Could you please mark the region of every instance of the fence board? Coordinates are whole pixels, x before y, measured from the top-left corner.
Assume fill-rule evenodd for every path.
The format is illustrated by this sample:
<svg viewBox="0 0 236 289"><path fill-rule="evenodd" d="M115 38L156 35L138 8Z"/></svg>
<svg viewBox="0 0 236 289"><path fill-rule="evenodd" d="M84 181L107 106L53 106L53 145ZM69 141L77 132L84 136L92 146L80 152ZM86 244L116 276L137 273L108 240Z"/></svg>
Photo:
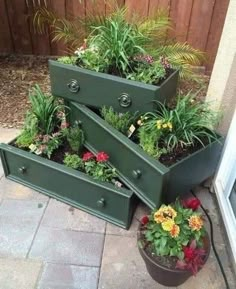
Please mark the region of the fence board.
<svg viewBox="0 0 236 289"><path fill-rule="evenodd" d="M113 12L115 11L116 7L117 5L119 6L121 7L125 4L125 0L118 0L116 1L117 3L118 4L116 5L115 1L111 0L113 1L111 1L107 0L106 3L106 15L108 15Z"/></svg>
<svg viewBox="0 0 236 289"><path fill-rule="evenodd" d="M193 46L193 47L198 48L204 51L210 27L213 10L215 2L215 0L208 0L210 1L202 0L195 0L193 4L192 12L187 41L189 41L187 42Z"/></svg>
<svg viewBox="0 0 236 289"><path fill-rule="evenodd" d="M26 4L24 0L12 0L10 1L6 1L9 20L10 28L12 32L12 36L14 43L14 48L16 53L27 54L32 54L32 50L31 37L29 29L29 25L27 15L27 8Z"/></svg>
<svg viewBox="0 0 236 289"><path fill-rule="evenodd" d="M134 13L144 17L146 17L148 14L149 0L144 0L140 1L134 0L126 0L125 3L128 9L128 17L131 17Z"/></svg>
<svg viewBox="0 0 236 289"><path fill-rule="evenodd" d="M3 53L10 53L14 51L14 49L11 37L11 33L8 21L8 16L5 3L5 0L0 0L0 51Z"/></svg>
<svg viewBox="0 0 236 289"><path fill-rule="evenodd" d="M111 2L111 0L81 0L82 4L77 0L0 0L0 53L6 53L37 54L48 55L49 53L53 55L64 54L67 48L61 43L51 43L52 35L34 35L32 27L32 18L27 20L27 15L32 13L32 5L28 9L24 1L38 3L47 3L48 7L61 16L69 18L76 15L83 16L87 14L104 14L108 15L111 11L114 11L115 6L110 6L104 2ZM228 5L229 0L133 0L117 0L120 5L126 4L130 16L134 11L144 17L152 14L158 8L162 8L166 9L173 20L174 27L177 28L175 32L170 32L170 35L174 37L179 41L187 41L194 47L206 51L209 55L209 61L208 68L211 69L214 61L218 46Z"/></svg>
<svg viewBox="0 0 236 289"><path fill-rule="evenodd" d="M38 2L35 2L34 6L33 3L30 1L28 1L28 8L27 12L29 21L29 28L31 36L32 48L33 53L36 55L50 55L51 53L50 43L49 34L49 30L47 34L41 34L37 33L33 24L33 20L36 9L40 6L37 5Z"/></svg>
<svg viewBox="0 0 236 289"><path fill-rule="evenodd" d="M209 33L205 50L207 54L208 58L207 63L207 70L212 70L213 65L217 51L219 43L219 42L223 28L225 17L227 10L229 2L229 0L216 0L216 1L212 17L212 19Z"/></svg>
<svg viewBox="0 0 236 289"><path fill-rule="evenodd" d="M175 35L176 40L178 41L185 42L187 39L188 31L190 20L193 2L193 0L172 0L171 5L170 16L173 22L173 25L174 31L171 31L170 34L173 38Z"/></svg>
<svg viewBox="0 0 236 289"><path fill-rule="evenodd" d="M65 0L50 0L49 2L48 0L48 5L58 16L65 17L66 15L65 7L66 7ZM66 45L61 41L59 42L51 42L51 53L54 55L62 55L66 53L67 49ZM51 35L50 40L53 38Z"/></svg>

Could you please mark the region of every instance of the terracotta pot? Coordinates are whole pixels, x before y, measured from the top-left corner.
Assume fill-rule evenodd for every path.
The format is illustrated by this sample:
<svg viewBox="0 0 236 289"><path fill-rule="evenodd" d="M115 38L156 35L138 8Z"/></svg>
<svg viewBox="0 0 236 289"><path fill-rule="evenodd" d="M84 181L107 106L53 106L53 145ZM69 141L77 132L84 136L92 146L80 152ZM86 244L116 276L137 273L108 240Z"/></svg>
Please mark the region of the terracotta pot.
<svg viewBox="0 0 236 289"><path fill-rule="evenodd" d="M162 264L159 263L148 255L139 245L139 251L145 263L148 272L153 279L160 284L164 285L165 286L174 286L174 287L178 286L182 284L189 278L192 276L192 272L188 270L176 269L171 269L166 267ZM205 264L209 256L210 252L210 241L208 233L204 238L204 245L206 252L206 254L204 260L204 264ZM138 233L138 239L139 241L140 234L140 230Z"/></svg>

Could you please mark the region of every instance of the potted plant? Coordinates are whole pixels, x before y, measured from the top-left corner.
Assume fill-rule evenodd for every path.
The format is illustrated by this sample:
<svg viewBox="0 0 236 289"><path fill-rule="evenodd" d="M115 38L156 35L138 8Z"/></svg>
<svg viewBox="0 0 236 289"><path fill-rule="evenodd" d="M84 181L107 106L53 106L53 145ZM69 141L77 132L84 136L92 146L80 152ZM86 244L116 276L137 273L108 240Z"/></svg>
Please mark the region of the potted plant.
<svg viewBox="0 0 236 289"><path fill-rule="evenodd" d="M172 26L167 13L158 11L151 18L131 17L128 21L126 8L117 7L114 12L106 16L90 17L89 12L85 20L78 18L74 21L60 18L51 11L45 8L39 9L35 15L35 25L41 33L48 22L55 35L54 40L64 40L76 55L64 57L49 62L52 91L53 95L94 107L100 107L104 105L111 106L117 111L139 111L146 112L155 109L155 100L163 102L176 94L176 90L179 70L181 77L188 77L193 76L191 65L199 65L203 58L203 53L187 44L167 40L167 31Z"/></svg>
<svg viewBox="0 0 236 289"><path fill-rule="evenodd" d="M209 237L204 227L204 221L202 214L196 211L201 202L196 198L191 198L184 201L176 200L172 205L162 205L158 210L154 210L149 216L144 216L141 220L138 232L138 243L139 251L146 265L147 270L152 278L159 283L166 286L178 286L185 282L191 275L196 275L199 270L203 267L207 260L210 252L210 242Z"/></svg>
<svg viewBox="0 0 236 289"><path fill-rule="evenodd" d="M73 126L66 123L64 114L65 108L55 97L44 95L37 85L30 94L31 107L26 116L24 127L20 135L9 143L0 145L0 152L5 175L10 179L21 183L42 193L79 208L124 228L128 228L130 224L137 201L136 196L119 181L116 170L108 165L109 155L103 151L94 154L89 152L84 142L86 140L84 132L76 123Z"/></svg>
<svg viewBox="0 0 236 289"><path fill-rule="evenodd" d="M82 105L74 103L67 103L71 109L69 117L71 121L80 121L82 127L86 133L87 146L94 152L104 149L111 157L111 163L117 170L118 175L127 186L133 190L149 207L154 208L158 207L163 201L168 202L173 202L177 196L187 193L190 189L204 181L207 178L214 174L221 152L223 139L214 131L214 127L219 120L219 113L211 109L208 103L202 103L195 100L190 93L184 97L179 97L174 107L160 104L157 111L140 115L127 112L123 114L115 112L112 108L104 108L100 111L92 110Z"/></svg>

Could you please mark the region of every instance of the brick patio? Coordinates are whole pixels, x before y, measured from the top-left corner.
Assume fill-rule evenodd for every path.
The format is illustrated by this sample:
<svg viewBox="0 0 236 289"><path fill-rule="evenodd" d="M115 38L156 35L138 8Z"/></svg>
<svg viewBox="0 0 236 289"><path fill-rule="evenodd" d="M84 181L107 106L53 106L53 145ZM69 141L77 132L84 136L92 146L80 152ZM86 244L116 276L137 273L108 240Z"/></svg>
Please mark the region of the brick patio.
<svg viewBox="0 0 236 289"><path fill-rule="evenodd" d="M146 271L145 266L138 252L136 241L137 220L149 209L143 205L138 206L130 231L126 231L79 210L45 196L21 185L5 179L0 162L0 289L97 289L161 289L166 287L159 285L150 278ZM215 243L232 289L236 287L234 276L231 270L230 263L226 250L224 235L213 196L208 193L206 189L200 188L198 192L198 196L209 211L214 223ZM220 270L212 251L206 265L201 271L196 278L192 277L183 285L177 289L224 289L225 287ZM0 129L0 142L5 142L17 135L17 130Z"/></svg>

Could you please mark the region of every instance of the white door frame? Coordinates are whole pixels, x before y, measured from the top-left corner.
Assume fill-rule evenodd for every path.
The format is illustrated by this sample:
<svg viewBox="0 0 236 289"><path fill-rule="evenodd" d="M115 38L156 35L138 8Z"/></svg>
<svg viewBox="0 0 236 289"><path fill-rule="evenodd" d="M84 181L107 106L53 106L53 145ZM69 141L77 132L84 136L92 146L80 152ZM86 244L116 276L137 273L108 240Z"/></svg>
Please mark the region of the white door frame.
<svg viewBox="0 0 236 289"><path fill-rule="evenodd" d="M227 137L225 143L219 168L213 183L222 215L233 254L234 260L236 265L236 216L235 216L231 205L229 199L230 194L232 190L236 177L236 111L235 111Z"/></svg>

